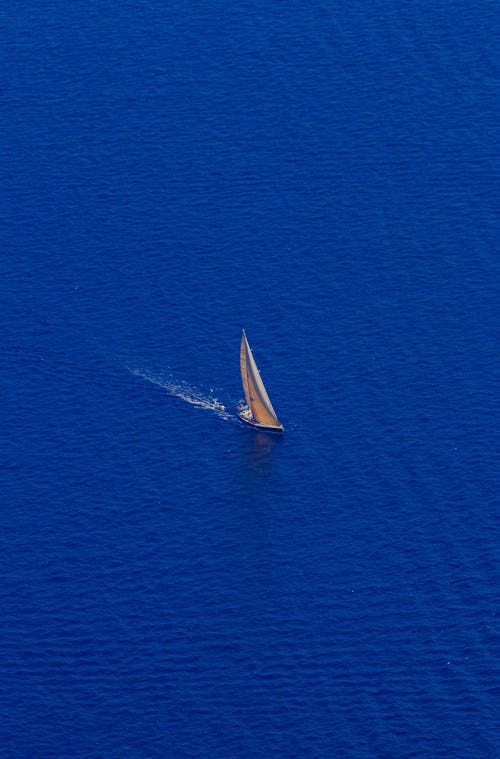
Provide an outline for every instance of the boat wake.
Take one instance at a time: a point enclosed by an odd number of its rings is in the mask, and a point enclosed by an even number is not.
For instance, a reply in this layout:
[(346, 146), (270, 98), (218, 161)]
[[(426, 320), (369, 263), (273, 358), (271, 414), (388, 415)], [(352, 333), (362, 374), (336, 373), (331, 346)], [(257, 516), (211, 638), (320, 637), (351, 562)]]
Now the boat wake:
[(170, 395), (192, 405), (211, 411), (221, 418), (226, 420), (234, 418), (234, 415), (228, 412), (225, 407), (213, 394), (212, 388), (209, 394), (184, 382), (180, 382), (173, 379), (160, 373), (153, 373), (147, 370), (141, 369), (128, 369), (132, 374), (156, 385), (162, 388)]

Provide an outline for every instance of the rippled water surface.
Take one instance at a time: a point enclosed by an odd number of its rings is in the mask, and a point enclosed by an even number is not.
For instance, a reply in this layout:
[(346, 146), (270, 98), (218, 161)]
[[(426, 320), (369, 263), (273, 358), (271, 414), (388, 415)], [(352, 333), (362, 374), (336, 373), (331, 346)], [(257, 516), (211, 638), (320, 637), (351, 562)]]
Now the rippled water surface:
[[(395, 757), (498, 758), (499, 575), (496, 365), (498, 199), (499, 52), (494, 3), (415, 3), (178, 3), (138, 0), (36, 3), (6, 3), (2, 11), (1, 261), (2, 542), (0, 600), (0, 743), (4, 757)], [(243, 326), (286, 434), (278, 438), (243, 428), (233, 413), (241, 391), (238, 357)]]

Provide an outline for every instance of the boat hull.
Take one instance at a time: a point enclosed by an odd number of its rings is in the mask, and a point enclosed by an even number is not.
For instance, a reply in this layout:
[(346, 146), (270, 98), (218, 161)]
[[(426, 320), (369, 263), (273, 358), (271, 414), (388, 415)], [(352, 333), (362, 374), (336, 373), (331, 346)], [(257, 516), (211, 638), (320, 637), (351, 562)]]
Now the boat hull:
[(283, 433), (284, 429), (281, 425), (279, 426), (272, 426), (260, 423), (253, 419), (246, 416), (239, 412), (238, 416), (240, 420), (245, 424), (255, 429), (256, 429), (279, 434)]

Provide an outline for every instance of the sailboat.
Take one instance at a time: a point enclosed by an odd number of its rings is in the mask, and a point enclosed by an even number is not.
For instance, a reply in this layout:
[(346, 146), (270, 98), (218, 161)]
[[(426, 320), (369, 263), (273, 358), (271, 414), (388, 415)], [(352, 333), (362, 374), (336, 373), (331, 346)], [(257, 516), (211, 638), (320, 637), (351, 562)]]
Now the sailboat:
[(240, 420), (256, 428), (281, 433), (284, 429), (277, 417), (261, 378), (244, 330), (243, 329), (240, 348), (240, 368), (246, 403), (242, 401), (237, 408)]

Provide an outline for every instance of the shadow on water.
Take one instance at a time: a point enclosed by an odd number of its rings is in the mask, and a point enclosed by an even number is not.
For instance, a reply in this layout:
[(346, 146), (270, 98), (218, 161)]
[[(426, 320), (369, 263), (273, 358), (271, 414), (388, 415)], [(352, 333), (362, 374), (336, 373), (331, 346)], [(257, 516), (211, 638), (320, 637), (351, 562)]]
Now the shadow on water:
[(278, 466), (277, 455), (283, 443), (283, 437), (280, 435), (251, 430), (242, 430), (243, 439), (240, 451), (239, 460), (240, 476), (242, 481), (250, 487), (262, 486), (275, 479)]

